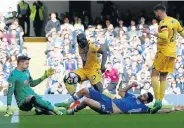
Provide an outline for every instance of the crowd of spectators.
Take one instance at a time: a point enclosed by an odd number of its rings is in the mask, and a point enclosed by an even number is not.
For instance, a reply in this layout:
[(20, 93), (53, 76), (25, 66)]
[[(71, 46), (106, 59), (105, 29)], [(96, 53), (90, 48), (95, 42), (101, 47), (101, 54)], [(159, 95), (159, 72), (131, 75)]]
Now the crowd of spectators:
[[(7, 93), (8, 88), (9, 84), (8, 84), (7, 80), (11, 72), (15, 67), (17, 62), (17, 57), (21, 55), (26, 55), (27, 57), (27, 49), (24, 45), (23, 37), (24, 33), (21, 26), (20, 27), (18, 21), (16, 18), (12, 18), (10, 21), (10, 17), (7, 15), (11, 15), (9, 13), (5, 14), (5, 18), (3, 15), (0, 15), (0, 96), (2, 95), (6, 95)], [(12, 12), (12, 16), (13, 16), (15, 12)]]
[[(151, 85), (151, 69), (157, 49), (156, 42), (157, 44), (157, 38), (151, 35), (148, 35), (140, 31), (141, 28), (146, 27), (150, 29), (152, 33), (158, 32), (158, 22), (154, 17), (150, 22), (146, 22), (147, 20), (145, 16), (140, 16), (139, 20), (135, 20), (131, 19), (129, 23), (124, 24), (124, 18), (119, 18), (117, 13), (118, 23), (111, 22), (115, 18), (111, 15), (106, 15), (106, 19), (102, 21), (97, 19), (93, 23), (89, 23), (88, 19), (91, 19), (87, 16), (79, 17), (75, 16), (73, 20), (70, 21), (68, 17), (63, 18), (64, 23), (60, 23), (55, 13), (52, 13), (45, 27), (46, 36), (48, 40), (47, 45), (46, 53), (47, 57), (47, 65), (53, 68), (55, 68), (57, 73), (49, 80), (48, 84), (48, 88), (45, 94), (63, 94), (67, 93), (66, 89), (65, 89), (62, 76), (63, 76), (69, 72), (82, 67), (82, 62), (78, 52), (78, 48), (76, 40), (76, 36), (78, 32), (84, 32), (88, 40), (95, 43), (98, 46), (105, 48), (108, 54), (108, 58), (107, 63), (112, 65), (113, 68), (117, 70), (119, 78), (117, 83), (115, 85), (119, 88), (114, 88), (116, 89), (121, 88), (128, 85), (132, 81), (137, 81), (140, 85), (136, 88), (132, 88), (130, 91), (133, 93), (138, 94), (143, 93), (148, 91), (153, 92)], [(178, 35), (177, 38), (177, 55), (175, 67), (175, 72), (169, 75), (167, 81), (167, 89), (166, 94), (179, 94), (184, 93), (184, 71), (183, 67), (184, 63), (184, 39)], [(104, 85), (104, 89), (109, 89), (108, 82), (112, 82), (109, 78), (104, 76), (103, 81)], [(79, 89), (85, 86), (90, 86), (89, 81), (87, 81), (81, 84), (78, 84)], [(84, 21), (80, 20), (84, 18)], [(86, 28), (86, 23), (88, 25)], [(99, 60), (101, 59), (99, 55)]]
[[(48, 79), (48, 87), (45, 93), (48, 94), (67, 94), (63, 80), (64, 75), (73, 70), (83, 67), (81, 58), (78, 52), (78, 46), (76, 40), (76, 35), (80, 32), (84, 32), (88, 40), (92, 42), (106, 50), (108, 54), (107, 66), (107, 71), (109, 64), (113, 67), (114, 73), (118, 78), (113, 81), (105, 73), (103, 80), (104, 89), (108, 89), (110, 92), (115, 93), (110, 89), (118, 89), (126, 86), (132, 81), (136, 81), (140, 84), (137, 88), (133, 88), (129, 91), (136, 94), (141, 94), (148, 91), (153, 92), (151, 85), (151, 69), (157, 48), (156, 50), (157, 37), (145, 34), (140, 31), (141, 28), (146, 27), (150, 29), (152, 33), (158, 32), (158, 22), (156, 19), (148, 17), (145, 11), (141, 10), (138, 16), (133, 15), (129, 10), (121, 16), (115, 7), (109, 3), (105, 3), (100, 17), (97, 17), (92, 23), (90, 16), (85, 14), (71, 18), (63, 14), (59, 17), (57, 13), (51, 13), (47, 23), (45, 26), (45, 31), (47, 39), (47, 47), (45, 51), (47, 59), (47, 66), (55, 69), (55, 73), (52, 77)], [(7, 79), (16, 65), (17, 56), (22, 55), (28, 55), (26, 47), (25, 48), (23, 39), (24, 33), (21, 26), (18, 23), (16, 16), (16, 12), (8, 13), (4, 15), (0, 15), (0, 95), (6, 95), (8, 86)], [(167, 80), (167, 89), (166, 94), (179, 94), (184, 93), (184, 39), (178, 35), (177, 38), (177, 56), (175, 66), (175, 71), (173, 74), (169, 74)], [(78, 84), (78, 89), (88, 86), (91, 86), (88, 80), (82, 83)], [(179, 14), (177, 14), (177, 19), (183, 24)], [(117, 87), (110, 87), (108, 83), (114, 83), (112, 85)], [(99, 60), (102, 58), (99, 54)]]

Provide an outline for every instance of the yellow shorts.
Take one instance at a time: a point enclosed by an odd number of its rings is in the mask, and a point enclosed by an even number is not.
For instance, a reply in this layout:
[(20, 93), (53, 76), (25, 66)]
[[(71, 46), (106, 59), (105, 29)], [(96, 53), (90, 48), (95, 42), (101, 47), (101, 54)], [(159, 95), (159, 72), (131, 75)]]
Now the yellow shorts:
[(92, 86), (93, 85), (94, 85), (102, 81), (102, 74), (100, 69), (93, 69), (89, 70), (88, 68), (88, 70), (86, 69), (80, 68), (82, 69), (78, 69), (74, 71), (73, 72), (80, 76), (81, 80), (81, 82), (86, 81), (84, 80), (89, 80)]
[(174, 72), (175, 58), (176, 57), (172, 57), (166, 56), (162, 53), (161, 52), (157, 52), (155, 58), (154, 62), (152, 67), (156, 69), (157, 71), (162, 72), (173, 73)]

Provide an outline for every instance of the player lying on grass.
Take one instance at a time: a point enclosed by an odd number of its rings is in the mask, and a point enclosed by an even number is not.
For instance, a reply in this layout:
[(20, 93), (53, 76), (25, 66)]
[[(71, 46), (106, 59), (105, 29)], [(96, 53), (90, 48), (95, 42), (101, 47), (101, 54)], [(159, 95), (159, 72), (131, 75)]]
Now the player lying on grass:
[(54, 73), (54, 70), (53, 69), (49, 69), (45, 71), (44, 75), (40, 78), (36, 80), (33, 80), (28, 69), (29, 65), (29, 62), (30, 58), (25, 56), (19, 56), (17, 60), (17, 66), (12, 72), (9, 78), (8, 77), (9, 87), (7, 98), (7, 110), (5, 116), (9, 116), (13, 114), (10, 108), (12, 100), (12, 95), (14, 94), (18, 106), (20, 110), (25, 111), (30, 111), (33, 107), (37, 108), (35, 110), (37, 114), (52, 114), (61, 115), (62, 113), (53, 106), (52, 106), (50, 102), (44, 100), (39, 96), (35, 93), (31, 87), (34, 87), (41, 83), (44, 80), (50, 76)]
[[(85, 96), (86, 98), (77, 106), (76, 106), (72, 109), (68, 110), (67, 114), (73, 114), (73, 113), (83, 109), (87, 106), (88, 106), (95, 111), (101, 114), (125, 114), (148, 113), (153, 114), (152, 109), (145, 105), (153, 101), (153, 95), (150, 93), (149, 92), (139, 96), (136, 98), (134, 95), (127, 93), (128, 90), (137, 85), (136, 83), (132, 83), (132, 84), (124, 88), (119, 91), (119, 95), (122, 97), (119, 99), (112, 99), (103, 94), (100, 93), (95, 90), (85, 88), (74, 94), (68, 101), (68, 103), (63, 103), (63, 106), (68, 106), (68, 107), (74, 102)], [(170, 109), (166, 109), (159, 112), (162, 113), (167, 113), (172, 111)]]

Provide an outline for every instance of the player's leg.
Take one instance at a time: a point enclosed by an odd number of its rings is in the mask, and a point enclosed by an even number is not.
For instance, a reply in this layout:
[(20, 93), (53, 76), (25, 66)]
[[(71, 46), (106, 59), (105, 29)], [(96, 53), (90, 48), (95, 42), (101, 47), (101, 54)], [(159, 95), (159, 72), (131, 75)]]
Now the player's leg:
[(101, 71), (97, 69), (98, 70), (90, 71), (91, 72), (87, 71), (85, 72), (87, 77), (88, 77), (89, 80), (91, 84), (94, 88), (95, 90), (101, 93), (103, 92), (103, 91), (102, 76)]
[[(83, 69), (78, 69), (74, 71), (69, 73), (69, 74), (64, 77), (64, 83), (66, 87), (66, 88), (68, 91), (70, 95), (73, 95), (76, 90), (76, 87), (77, 83), (78, 83), (87, 79), (87, 78), (83, 72)], [(76, 81), (73, 80), (73, 78), (76, 78)]]
[(74, 114), (74, 112), (77, 112), (84, 109), (87, 105), (88, 106), (93, 110), (101, 114), (103, 114), (104, 113), (101, 108), (101, 104), (99, 102), (89, 98), (85, 98), (81, 103), (81, 104), (78, 105), (73, 108), (74, 109), (68, 110), (68, 114)]
[(35, 107), (35, 111), (36, 115), (54, 115), (56, 114), (52, 111), (38, 107)]
[(152, 85), (155, 97), (155, 104), (154, 105), (155, 107), (158, 102), (160, 98), (159, 95), (160, 97), (160, 87), (159, 76), (158, 78), (159, 74), (159, 71), (155, 70), (157, 69), (152, 69), (152, 75), (151, 73), (152, 81)]
[(112, 102), (112, 100), (108, 97), (106, 95), (102, 94), (99, 92), (90, 88), (91, 89), (83, 89), (77, 93), (77, 96), (80, 97), (84, 96), (88, 97), (83, 100), (81, 104), (75, 107), (71, 110), (68, 111), (72, 112), (75, 112), (83, 109), (87, 106), (88, 106), (95, 111), (101, 114), (113, 113)]
[(164, 64), (163, 63), (165, 59), (165, 57), (161, 52), (157, 52), (155, 58), (152, 68), (153, 68), (152, 71), (151, 78), (152, 76), (152, 85), (155, 96), (155, 102), (154, 107), (158, 106), (156, 105), (159, 104), (160, 94), (160, 83), (159, 78), (160, 72), (162, 72), (164, 68)]
[(34, 97), (34, 101), (32, 102), (35, 108), (38, 109), (40, 110), (38, 111), (42, 111), (43, 114), (50, 114), (48, 113), (53, 114), (52, 112), (53, 112), (57, 115), (62, 115), (63, 113), (59, 110), (53, 106), (51, 104), (49, 101), (44, 100), (39, 96), (35, 94), (33, 97)]
[(168, 73), (173, 73), (174, 71), (175, 58), (173, 57), (165, 57), (164, 66), (165, 64), (164, 71), (164, 72), (160, 74), (160, 101), (162, 101), (164, 97), (166, 88), (166, 80)]
[[(84, 73), (84, 69), (78, 69), (76, 70), (75, 71), (68, 74), (68, 76), (66, 77), (65, 75), (64, 81), (66, 88), (71, 96), (73, 97), (74, 94), (76, 90), (76, 85), (75, 85), (76, 83), (69, 82), (71, 81), (69, 79), (71, 78), (66, 78), (69, 76), (71, 76), (71, 73), (73, 77), (77, 77), (78, 79), (77, 83), (80, 82), (85, 81), (87, 78)], [(73, 103), (73, 100), (71, 101), (70, 102), (71, 98), (70, 98), (68, 99), (67, 99), (64, 101), (60, 103), (56, 103), (55, 106), (58, 107), (63, 107), (68, 108), (71, 106), (69, 106), (72, 101)]]
[(33, 104), (35, 100), (35, 97), (32, 95), (31, 95), (27, 97), (22, 101), (18, 104), (19, 109), (23, 111), (29, 111), (35, 106)]
[(166, 81), (168, 73), (160, 73), (160, 101), (162, 101), (164, 97), (166, 89)]
[(61, 103), (56, 103), (55, 106), (60, 107), (70, 108), (68, 107), (74, 102), (78, 100), (84, 96), (89, 97), (89, 92), (87, 88), (84, 88), (79, 91), (75, 93), (69, 98), (63, 102)]

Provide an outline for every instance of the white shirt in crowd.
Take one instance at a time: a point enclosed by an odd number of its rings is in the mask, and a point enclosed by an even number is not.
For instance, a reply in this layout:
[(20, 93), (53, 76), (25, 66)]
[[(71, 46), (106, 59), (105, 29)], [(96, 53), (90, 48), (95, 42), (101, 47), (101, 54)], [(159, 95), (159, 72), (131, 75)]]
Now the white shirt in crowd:
[(174, 88), (170, 87), (169, 87), (166, 92), (166, 94), (181, 94), (181, 91), (179, 87)]

